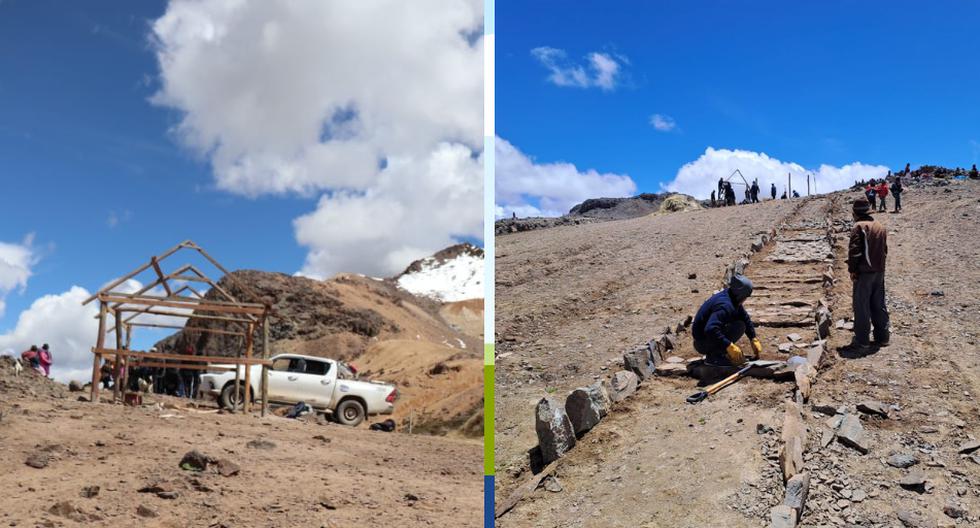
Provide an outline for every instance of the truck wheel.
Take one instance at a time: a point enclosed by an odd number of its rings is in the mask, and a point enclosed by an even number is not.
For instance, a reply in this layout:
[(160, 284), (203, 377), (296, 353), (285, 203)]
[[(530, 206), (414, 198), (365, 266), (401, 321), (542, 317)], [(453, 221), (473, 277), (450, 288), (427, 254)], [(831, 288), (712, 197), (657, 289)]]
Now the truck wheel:
[(237, 391), (234, 383), (230, 383), (223, 389), (219, 400), (219, 404), (221, 408), (233, 410), (237, 410), (241, 408), (245, 391), (244, 392), (244, 387), (239, 386)]
[(361, 403), (353, 399), (347, 399), (340, 403), (334, 412), (335, 419), (341, 424), (351, 426), (357, 426), (365, 419), (365, 410)]

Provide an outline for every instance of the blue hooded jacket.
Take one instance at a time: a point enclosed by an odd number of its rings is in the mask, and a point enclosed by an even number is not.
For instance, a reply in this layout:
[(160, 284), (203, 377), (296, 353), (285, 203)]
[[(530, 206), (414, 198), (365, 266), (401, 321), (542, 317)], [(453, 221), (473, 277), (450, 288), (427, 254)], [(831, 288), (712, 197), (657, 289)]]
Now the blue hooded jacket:
[[(748, 339), (756, 338), (756, 333), (752, 322), (746, 310), (740, 305), (736, 306), (732, 299), (729, 287), (710, 297), (699, 309), (692, 323), (692, 336), (696, 341), (711, 340), (723, 344), (727, 347), (732, 342), (723, 334), (726, 324), (733, 321), (740, 320), (744, 322)], [(751, 283), (749, 283), (749, 292), (751, 292)]]

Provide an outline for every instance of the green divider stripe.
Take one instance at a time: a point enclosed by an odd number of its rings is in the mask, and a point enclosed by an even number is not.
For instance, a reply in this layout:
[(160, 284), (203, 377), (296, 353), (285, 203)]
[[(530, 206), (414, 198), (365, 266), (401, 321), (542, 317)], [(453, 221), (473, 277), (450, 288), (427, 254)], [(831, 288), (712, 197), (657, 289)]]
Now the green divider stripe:
[(491, 365), (491, 366), (495, 364), (495, 345), (492, 343), (485, 343), (484, 356), (484, 361), (485, 365)]
[[(494, 465), (494, 366), (491, 364), (484, 367), (484, 457), (485, 475), (492, 476), (495, 474)], [(492, 351), (493, 345), (488, 345)]]

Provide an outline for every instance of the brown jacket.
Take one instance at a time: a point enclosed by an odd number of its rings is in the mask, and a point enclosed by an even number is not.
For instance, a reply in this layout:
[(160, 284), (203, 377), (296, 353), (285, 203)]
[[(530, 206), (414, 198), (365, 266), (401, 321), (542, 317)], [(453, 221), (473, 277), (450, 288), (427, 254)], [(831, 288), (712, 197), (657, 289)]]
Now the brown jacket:
[(869, 216), (865, 216), (855, 222), (850, 234), (849, 248), (847, 261), (849, 273), (861, 273), (884, 272), (887, 252), (887, 232), (882, 225)]

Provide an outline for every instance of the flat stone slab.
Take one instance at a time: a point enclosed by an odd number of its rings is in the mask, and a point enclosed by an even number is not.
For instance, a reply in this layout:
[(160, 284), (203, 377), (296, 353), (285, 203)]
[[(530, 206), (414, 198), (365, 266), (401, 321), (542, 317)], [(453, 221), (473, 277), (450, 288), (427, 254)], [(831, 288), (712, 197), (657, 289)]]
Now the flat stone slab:
[(925, 491), (926, 475), (920, 470), (913, 470), (908, 473), (899, 481), (899, 485), (903, 488), (921, 493)]
[(796, 526), (797, 518), (796, 511), (791, 507), (784, 505), (774, 506), (770, 511), (770, 528), (793, 528)]
[(839, 442), (858, 451), (863, 454), (867, 454), (869, 451), (868, 441), (862, 425), (857, 415), (847, 414), (842, 419), (840, 425), (837, 429), (837, 437)]
[(791, 507), (796, 513), (797, 519), (802, 518), (803, 513), (808, 494), (810, 478), (808, 472), (804, 472), (794, 476), (787, 481), (785, 488), (785, 496), (783, 505)]
[(688, 375), (688, 368), (686, 364), (680, 363), (666, 363), (666, 362), (657, 366), (654, 371), (654, 374), (660, 376), (684, 376)]
[(872, 400), (868, 400), (857, 404), (856, 409), (870, 415), (876, 415), (884, 418), (888, 418), (888, 409), (886, 405), (880, 402)]
[(894, 454), (887, 459), (886, 463), (890, 466), (903, 469), (913, 466), (919, 462), (917, 458), (911, 455), (905, 454)]
[(961, 444), (958, 450), (959, 454), (967, 454), (971, 453), (980, 449), (980, 441), (976, 440), (972, 440)]

